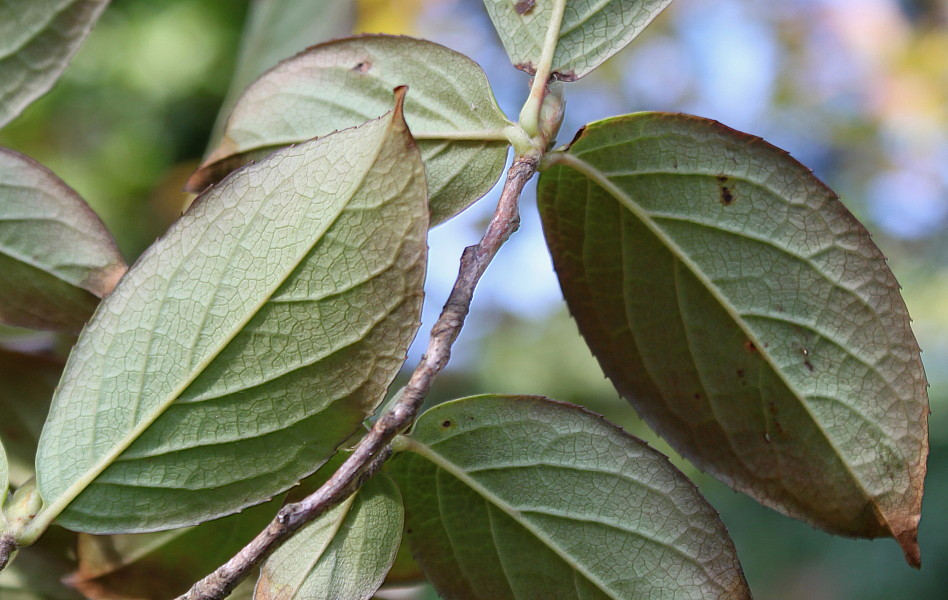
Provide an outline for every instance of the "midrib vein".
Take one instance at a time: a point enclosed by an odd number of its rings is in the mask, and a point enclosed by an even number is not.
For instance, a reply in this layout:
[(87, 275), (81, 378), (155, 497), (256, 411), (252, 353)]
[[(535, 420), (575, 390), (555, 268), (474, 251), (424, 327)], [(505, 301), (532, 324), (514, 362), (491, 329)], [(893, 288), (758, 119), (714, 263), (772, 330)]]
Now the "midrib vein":
[(575, 571), (580, 572), (585, 578), (599, 589), (607, 596), (615, 600), (622, 600), (612, 589), (595, 574), (589, 572), (585, 566), (576, 562), (574, 558), (564, 552), (555, 540), (551, 539), (547, 534), (523, 518), (523, 514), (471, 477), (465, 471), (436, 452), (430, 446), (411, 438), (405, 438), (408, 450), (425, 458), (434, 464), (438, 468), (456, 478), (515, 521), (519, 525), (528, 531), (546, 546)]
[[(166, 398), (157, 404), (154, 410), (122, 439), (101, 459), (92, 465), (76, 482), (69, 486), (50, 504), (44, 506), (31, 523), (24, 535), (28, 535), (32, 532), (41, 532), (80, 494), (158, 419), (215, 359), (244, 328), (309, 254), (322, 237), (320, 236), (311, 242), (306, 251), (302, 252), (270, 289), (261, 298), (206, 357), (200, 361), (188, 376), (168, 394)], [(385, 127), (370, 161), (358, 184), (352, 187), (352, 192), (332, 220), (324, 230), (323, 234), (330, 229), (352, 199), (363, 187), (392, 131), (392, 113), (389, 113), (389, 122)]]
[(564, 152), (557, 152), (549, 155), (550, 164), (560, 164), (568, 167), (591, 180), (624, 206), (656, 236), (692, 273), (725, 310), (737, 326), (759, 350), (772, 371), (793, 395), (822, 435), (840, 461), (849, 477), (877, 514), (881, 515), (886, 527), (892, 532), (891, 525), (874, 498), (856, 475), (823, 425), (814, 415), (802, 392), (788, 380), (785, 374), (775, 363), (773, 358), (757, 335), (746, 325), (741, 315), (736, 312), (732, 304), (723, 296), (718, 288), (691, 259), (684, 250), (655, 223), (650, 214), (596, 168), (572, 154)]

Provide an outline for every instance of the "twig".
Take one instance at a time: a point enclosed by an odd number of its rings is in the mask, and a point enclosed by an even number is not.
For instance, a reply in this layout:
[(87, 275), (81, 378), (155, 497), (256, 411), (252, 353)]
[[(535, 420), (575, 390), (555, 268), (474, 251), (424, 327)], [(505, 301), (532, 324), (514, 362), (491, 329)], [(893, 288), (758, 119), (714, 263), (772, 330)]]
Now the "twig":
[(539, 154), (531, 153), (516, 158), (508, 171), (506, 182), (493, 216), (484, 235), (478, 244), (466, 248), (462, 254), (458, 276), (441, 314), (432, 329), (427, 350), (395, 405), (378, 419), (350, 456), (321, 488), (300, 502), (284, 506), (267, 528), (225, 564), (196, 584), (176, 600), (221, 600), (262, 561), (297, 530), (347, 498), (378, 470), (391, 453), (389, 444), (396, 435), (406, 430), (416, 419), (435, 377), (448, 363), (452, 348), (468, 315), (476, 285), (501, 246), (520, 225), (518, 202), (523, 188), (537, 170)]
[(12, 556), (18, 548), (18, 544), (12, 536), (4, 535), (0, 537), (0, 571), (2, 571), (7, 565)]

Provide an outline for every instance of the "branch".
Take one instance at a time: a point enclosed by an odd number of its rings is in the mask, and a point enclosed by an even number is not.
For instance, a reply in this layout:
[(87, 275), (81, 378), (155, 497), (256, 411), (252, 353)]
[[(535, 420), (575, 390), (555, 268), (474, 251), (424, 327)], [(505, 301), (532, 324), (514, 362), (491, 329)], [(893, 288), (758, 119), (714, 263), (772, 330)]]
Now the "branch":
[(301, 501), (283, 507), (272, 522), (233, 558), (193, 586), (176, 600), (221, 600), (274, 550), (300, 528), (350, 496), (369, 478), (376, 473), (391, 454), (390, 441), (414, 423), (435, 377), (448, 363), (452, 348), (469, 313), (475, 287), (500, 247), (520, 225), (518, 201), (524, 187), (537, 170), (539, 154), (516, 157), (508, 172), (506, 182), (493, 216), (484, 235), (478, 244), (466, 248), (462, 254), (458, 276), (441, 314), (432, 329), (427, 350), (395, 405), (378, 419), (350, 456), (321, 488)]
[(16, 539), (9, 535), (0, 536), (0, 571), (3, 571), (8, 564), (12, 556), (18, 548), (18, 545)]

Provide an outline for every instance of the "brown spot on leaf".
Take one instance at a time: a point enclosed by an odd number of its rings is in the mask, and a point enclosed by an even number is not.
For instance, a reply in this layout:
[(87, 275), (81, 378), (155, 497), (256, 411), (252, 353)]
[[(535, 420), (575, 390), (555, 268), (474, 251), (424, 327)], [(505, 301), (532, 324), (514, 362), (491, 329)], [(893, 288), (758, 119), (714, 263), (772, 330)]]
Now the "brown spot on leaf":
[(719, 195), (721, 204), (727, 206), (734, 202), (734, 196), (732, 190), (727, 185), (728, 181), (729, 181), (727, 177), (723, 175), (719, 175), (717, 178), (719, 189)]
[(743, 344), (744, 350), (752, 354), (757, 353), (757, 348), (755, 344), (749, 340), (745, 340)]
[(366, 59), (357, 63), (351, 70), (358, 73), (363, 74), (367, 72), (371, 69), (372, 65), (371, 61)]
[(452, 422), (450, 420), (446, 420), (442, 423), (442, 427), (446, 429), (450, 428), (452, 426)]
[(702, 395), (699, 393), (695, 393), (693, 397), (696, 400), (700, 400), (702, 399)]
[(811, 362), (807, 359), (805, 359), (804, 362), (805, 367), (811, 372), (815, 372), (815, 369)]
[(533, 10), (536, 4), (536, 0), (520, 0), (515, 4), (514, 8), (517, 13), (521, 15), (527, 14)]
[(745, 377), (745, 373), (744, 369), (737, 369), (736, 373), (737, 373), (738, 378), (744, 379), (743, 378)]
[(559, 81), (567, 82), (571, 82), (575, 81), (579, 78), (573, 70), (568, 71), (554, 71), (551, 75), (551, 79)]
[(513, 66), (517, 69), (523, 71), (531, 75), (536, 75), (536, 69), (535, 65), (531, 62), (524, 62), (522, 63), (518, 63)]

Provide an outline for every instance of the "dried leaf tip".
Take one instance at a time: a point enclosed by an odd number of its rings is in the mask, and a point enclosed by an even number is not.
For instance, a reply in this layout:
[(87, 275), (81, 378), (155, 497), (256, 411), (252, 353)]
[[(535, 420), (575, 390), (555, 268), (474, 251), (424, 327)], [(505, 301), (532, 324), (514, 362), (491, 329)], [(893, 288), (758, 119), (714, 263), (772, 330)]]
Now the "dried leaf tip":
[(401, 85), (394, 88), (393, 91), (395, 102), (393, 110), (393, 120), (404, 123), (404, 103), (406, 95), (408, 91), (408, 85)]
[(907, 562), (910, 566), (916, 569), (921, 569), (921, 564), (920, 549), (917, 538), (918, 527), (904, 531), (897, 535), (896, 539), (902, 549)]

